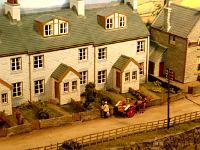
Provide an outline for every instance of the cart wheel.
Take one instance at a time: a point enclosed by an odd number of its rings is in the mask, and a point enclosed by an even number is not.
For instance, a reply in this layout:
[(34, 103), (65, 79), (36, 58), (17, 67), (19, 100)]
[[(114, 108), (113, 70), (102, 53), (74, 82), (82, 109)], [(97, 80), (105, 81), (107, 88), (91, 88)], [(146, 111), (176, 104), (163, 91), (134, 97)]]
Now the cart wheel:
[(127, 111), (127, 116), (128, 118), (133, 117), (136, 112), (136, 111), (135, 107), (130, 107)]

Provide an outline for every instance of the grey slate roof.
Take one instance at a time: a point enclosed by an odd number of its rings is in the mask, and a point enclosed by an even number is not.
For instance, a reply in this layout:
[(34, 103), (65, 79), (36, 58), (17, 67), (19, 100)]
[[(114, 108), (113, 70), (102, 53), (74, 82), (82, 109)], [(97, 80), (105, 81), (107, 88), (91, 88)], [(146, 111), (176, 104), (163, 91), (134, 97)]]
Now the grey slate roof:
[(121, 55), (118, 59), (113, 66), (113, 67), (121, 70), (128, 61), (130, 58), (130, 57), (123, 55)]
[[(177, 4), (171, 3), (170, 8), (172, 8), (170, 19), (171, 27), (168, 33), (169, 33), (185, 38), (187, 38), (189, 34), (197, 22), (199, 19), (200, 21), (200, 11), (196, 9), (183, 6)], [(160, 13), (154, 21), (152, 25), (152, 27), (157, 29), (161, 30), (161, 29), (163, 25), (164, 15), (164, 13), (163, 8)]]
[(109, 9), (105, 9), (99, 13), (98, 14), (99, 16), (106, 17), (110, 15), (116, 11), (114, 10)]
[(150, 54), (149, 61), (156, 63), (162, 56), (164, 52), (165, 52), (167, 48), (157, 44), (157, 43), (150, 41)]
[(64, 65), (66, 64), (61, 63), (55, 70), (51, 75), (53, 77), (58, 80), (58, 78), (59, 80), (61, 76), (66, 72), (69, 67), (70, 66)]
[(47, 21), (49, 21), (55, 18), (57, 16), (47, 14), (43, 14), (45, 15), (39, 16), (38, 18), (34, 19), (39, 22), (44, 23)]
[[(105, 9), (108, 9), (104, 7), (102, 8), (89, 9), (85, 11), (87, 17), (77, 17), (76, 13), (71, 9), (67, 9), (55, 11), (43, 12), (38, 13), (26, 14), (21, 15), (21, 25), (16, 25), (11, 23), (7, 15), (0, 15), (0, 29), (2, 33), (0, 39), (1, 37), (0, 50), (0, 55), (19, 53), (23, 52), (30, 53), (60, 48), (61, 49), (64, 47), (73, 46), (82, 44), (93, 43), (96, 45), (116, 41), (136, 38), (151, 35), (137, 12), (132, 12), (130, 8), (126, 5), (120, 5), (118, 6), (113, 6), (109, 7), (109, 9), (120, 12), (128, 14), (127, 19), (127, 28), (121, 29), (105, 30), (98, 21), (97, 14)], [(34, 21), (36, 18), (41, 21), (45, 21), (42, 16), (46, 15), (44, 14), (48, 14), (48, 19), (54, 16), (57, 16), (69, 20), (69, 35), (55, 36), (51, 37), (43, 38), (36, 25)]]

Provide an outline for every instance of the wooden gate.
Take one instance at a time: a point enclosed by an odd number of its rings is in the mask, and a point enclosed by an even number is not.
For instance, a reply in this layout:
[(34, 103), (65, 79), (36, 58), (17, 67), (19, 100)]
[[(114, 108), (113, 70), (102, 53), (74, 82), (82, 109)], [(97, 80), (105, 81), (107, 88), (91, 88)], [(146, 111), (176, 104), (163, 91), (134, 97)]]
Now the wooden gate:
[(117, 72), (116, 70), (116, 87), (120, 88), (120, 72)]
[(73, 121), (80, 121), (81, 120), (81, 116), (80, 113), (74, 113), (73, 116)]

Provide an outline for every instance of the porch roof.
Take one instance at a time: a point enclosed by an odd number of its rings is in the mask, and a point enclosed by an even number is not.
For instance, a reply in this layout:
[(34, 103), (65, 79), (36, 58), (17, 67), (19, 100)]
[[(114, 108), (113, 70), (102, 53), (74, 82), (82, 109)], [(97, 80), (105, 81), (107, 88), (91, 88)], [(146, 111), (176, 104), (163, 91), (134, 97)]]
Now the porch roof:
[(1, 79), (0, 78), (0, 83), (9, 88), (11, 89), (9, 90), (13, 90), (15, 88), (13, 86)]

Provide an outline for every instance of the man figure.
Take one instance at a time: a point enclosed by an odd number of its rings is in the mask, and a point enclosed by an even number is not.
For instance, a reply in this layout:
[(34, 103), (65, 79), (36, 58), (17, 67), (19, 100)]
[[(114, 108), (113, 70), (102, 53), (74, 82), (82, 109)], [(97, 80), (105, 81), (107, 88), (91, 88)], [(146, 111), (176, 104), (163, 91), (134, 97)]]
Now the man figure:
[(106, 100), (104, 107), (103, 105), (104, 114), (104, 118), (108, 118), (107, 115), (107, 114), (109, 111), (109, 105), (108, 107), (107, 102)]
[(19, 126), (21, 123), (21, 114), (18, 108), (17, 111), (15, 115), (16, 115), (16, 118)]

